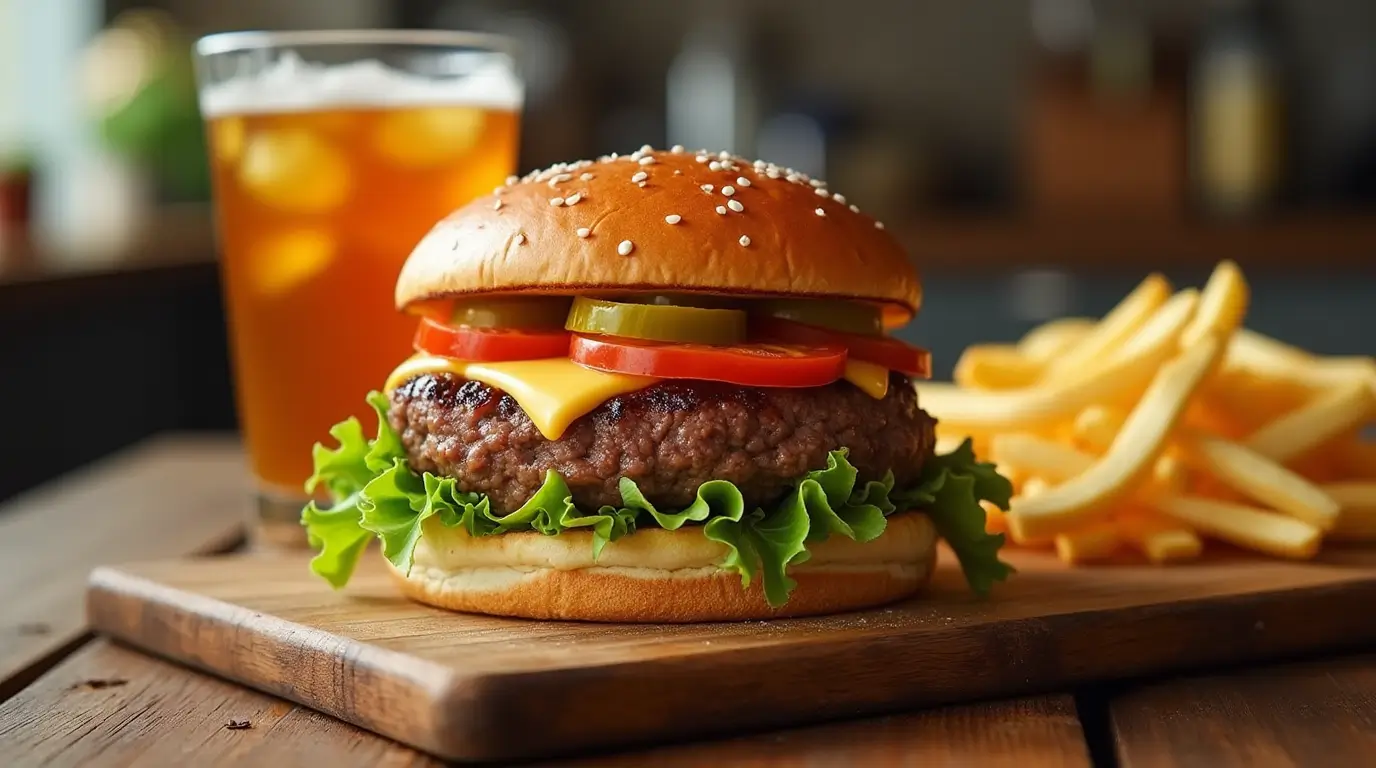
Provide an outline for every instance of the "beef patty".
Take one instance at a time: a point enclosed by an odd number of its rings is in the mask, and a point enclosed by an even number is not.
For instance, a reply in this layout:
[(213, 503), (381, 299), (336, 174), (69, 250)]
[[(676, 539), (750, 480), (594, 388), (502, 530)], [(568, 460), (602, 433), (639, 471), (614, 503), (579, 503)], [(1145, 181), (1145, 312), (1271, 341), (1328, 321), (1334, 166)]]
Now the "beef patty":
[(449, 373), (415, 376), (394, 391), (388, 420), (401, 436), (413, 469), (456, 478), (462, 490), (487, 494), (497, 512), (510, 512), (525, 502), (543, 482), (547, 471), (554, 468), (567, 482), (576, 504), (586, 509), (619, 504), (618, 478), (632, 478), (650, 502), (663, 509), (678, 509), (692, 502), (699, 484), (714, 479), (730, 481), (740, 489), (748, 506), (765, 505), (782, 496), (789, 484), (808, 471), (825, 467), (828, 452), (845, 446), (862, 482), (893, 472), (899, 487), (915, 482), (923, 462), (933, 451), (935, 421), (918, 407), (916, 392), (902, 376), (894, 375), (886, 398), (876, 400), (845, 380), (814, 388), (753, 388), (699, 381), (670, 381), (611, 399), (574, 422), (557, 441), (545, 438), (513, 398), (496, 388)]

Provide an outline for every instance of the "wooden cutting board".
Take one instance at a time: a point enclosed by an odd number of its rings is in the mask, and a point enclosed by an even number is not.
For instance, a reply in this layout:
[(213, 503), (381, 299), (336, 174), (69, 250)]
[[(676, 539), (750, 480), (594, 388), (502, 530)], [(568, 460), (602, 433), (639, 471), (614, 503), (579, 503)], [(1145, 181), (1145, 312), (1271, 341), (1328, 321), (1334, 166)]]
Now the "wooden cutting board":
[(1061, 689), (1078, 683), (1376, 644), (1376, 551), (1333, 551), (1306, 565), (1229, 554), (1191, 565), (1066, 569), (1048, 554), (1016, 551), (1008, 557), (1022, 572), (987, 602), (970, 596), (948, 554), (925, 598), (862, 613), (798, 620), (676, 626), (638, 626), (524, 621), (447, 613), (399, 599), (375, 557), (369, 557), (347, 589), (336, 593), (307, 571), (303, 557), (241, 555), (101, 568), (91, 574), (87, 604), (93, 628), (131, 644), (308, 706), (445, 758), (464, 760), (513, 759), (736, 732), (979, 698)]

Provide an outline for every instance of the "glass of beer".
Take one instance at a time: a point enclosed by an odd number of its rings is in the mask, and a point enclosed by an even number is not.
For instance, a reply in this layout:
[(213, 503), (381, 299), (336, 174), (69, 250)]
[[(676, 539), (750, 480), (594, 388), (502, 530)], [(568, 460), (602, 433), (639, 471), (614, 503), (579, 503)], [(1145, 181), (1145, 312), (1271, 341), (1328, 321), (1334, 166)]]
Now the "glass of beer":
[(523, 90), (508, 39), (459, 31), (379, 31), (238, 32), (213, 35), (198, 40), (195, 53), (201, 110), (206, 122), (239, 423), (258, 490), (251, 533), (255, 544), (306, 546), (299, 520), (315, 442), (329, 442), (328, 428), (353, 413), (369, 431), (375, 422), (364, 399), (409, 352), (416, 321), (393, 308), (393, 287), (403, 261), (436, 220), (503, 182), (516, 168)]

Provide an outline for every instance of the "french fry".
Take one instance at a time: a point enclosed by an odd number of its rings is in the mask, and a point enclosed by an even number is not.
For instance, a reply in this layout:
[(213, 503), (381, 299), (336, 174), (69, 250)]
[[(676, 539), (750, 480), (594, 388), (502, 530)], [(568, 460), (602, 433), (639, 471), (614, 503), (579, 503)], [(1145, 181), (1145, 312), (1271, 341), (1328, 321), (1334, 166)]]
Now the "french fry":
[(945, 454), (950, 453), (958, 449), (965, 440), (966, 436), (946, 434), (937, 436), (934, 449), (936, 454)]
[(1367, 382), (1357, 381), (1320, 396), (1301, 408), (1273, 421), (1250, 436), (1245, 444), (1252, 450), (1277, 462), (1285, 463), (1369, 420), (1376, 414), (1376, 394)]
[(1201, 389), (1198, 399), (1200, 407), (1208, 410), (1216, 419), (1204, 431), (1215, 431), (1221, 436), (1237, 439), (1247, 436), (1274, 420), (1302, 407), (1315, 398), (1315, 391), (1294, 383), (1257, 375), (1249, 371), (1230, 370), (1224, 367), (1209, 378)]
[(1032, 497), (1045, 492), (1052, 485), (1043, 478), (1039, 476), (1031, 476), (1023, 484), (1019, 495), (1027, 497)]
[(1057, 534), (1054, 538), (1054, 548), (1059, 558), (1064, 562), (1071, 565), (1109, 559), (1121, 548), (1122, 541), (1115, 526), (1107, 521), (1098, 521), (1078, 530)]
[(1115, 355), (1106, 363), (1079, 377), (1023, 390), (1000, 392), (969, 391), (952, 384), (918, 382), (919, 401), (948, 428), (976, 432), (1019, 431), (1051, 427), (1059, 422), (1071, 419), (1087, 406), (1096, 403), (1119, 403), (1132, 401), (1150, 384), (1163, 364), (1176, 352), (1179, 335), (1193, 314), (1193, 301), (1181, 300), (1167, 304), (1142, 328), (1134, 341), (1140, 341), (1129, 355)]
[(1274, 509), (1311, 524), (1323, 531), (1332, 531), (1338, 520), (1340, 508), (1338, 502), (1301, 476), (1247, 447), (1225, 440), (1204, 435), (1196, 435), (1184, 442), (1186, 460), (1192, 467), (1209, 473), (1243, 495)]
[(1376, 360), (1369, 356), (1347, 356), (1321, 357), (1255, 332), (1240, 328), (1230, 341), (1223, 365), (1226, 371), (1248, 373), (1255, 377), (1311, 390), (1336, 388), (1357, 381), (1376, 382)]
[[(1155, 313), (1119, 346), (1107, 352), (1105, 356), (1084, 364), (1081, 370), (1069, 375), (1084, 376), (1117, 360), (1131, 358), (1146, 350), (1155, 349), (1164, 339), (1173, 339), (1178, 345), (1180, 336), (1189, 326), (1197, 312), (1201, 295), (1195, 288), (1187, 288), (1176, 293), (1160, 306)], [(1167, 347), (1167, 358), (1178, 350)]]
[(1053, 380), (1076, 374), (1087, 365), (1095, 364), (1133, 335), (1171, 295), (1171, 286), (1164, 276), (1154, 272), (1144, 280), (1087, 333), (1072, 346), (1064, 350), (1054, 359), (1049, 362), (1045, 375), (1048, 379)]
[(1127, 417), (1121, 410), (1107, 406), (1096, 404), (1086, 408), (1077, 416), (1073, 425), (1073, 433), (1076, 441), (1083, 450), (1095, 453), (1107, 451)]
[(1334, 459), (1346, 477), (1361, 479), (1376, 480), (1376, 444), (1363, 442), (1359, 439), (1345, 440), (1333, 447)]
[(1376, 544), (1376, 444), (1362, 440), (1363, 429), (1376, 419), (1376, 357), (1318, 355), (1243, 326), (1251, 298), (1249, 285), (1234, 261), (1217, 264), (1202, 290), (1186, 287), (1175, 292), (1159, 273), (1148, 276), (1102, 319), (1068, 318), (1042, 323), (1013, 344), (974, 345), (958, 361), (954, 385), (918, 383), (919, 400), (938, 420), (939, 444), (954, 446), (952, 438), (970, 436), (1012, 482), (1015, 492), (1008, 512), (988, 511), (986, 529), (1005, 534), (1017, 546), (1053, 549), (1068, 566), (1106, 561), (1128, 548), (1164, 565), (1200, 557), (1208, 540), (1222, 541), (1266, 555), (1299, 560), (1314, 558), (1324, 541)]
[(966, 348), (955, 366), (953, 378), (961, 386), (977, 389), (995, 390), (1024, 388), (1036, 384), (1044, 365), (1023, 355), (1010, 345), (974, 345)]
[(990, 534), (1007, 533), (1007, 528), (1006, 519), (1002, 510), (992, 503), (987, 501), (980, 501), (981, 505), (985, 511), (986, 515), (986, 520), (985, 531)]
[(1024, 357), (1035, 362), (1044, 363), (1059, 356), (1094, 328), (1098, 324), (1093, 319), (1079, 317), (1067, 317), (1051, 320), (1038, 326), (1027, 333), (1017, 342), (1016, 348)]
[(1323, 485), (1321, 489), (1338, 503), (1341, 509), (1337, 524), (1327, 535), (1334, 540), (1348, 542), (1376, 542), (1376, 482), (1346, 482)]
[(1134, 510), (1117, 518), (1119, 532), (1125, 542), (1145, 555), (1151, 563), (1159, 564), (1195, 559), (1203, 552), (1203, 541), (1191, 528), (1180, 522), (1141, 510)]
[(1023, 472), (1057, 483), (1070, 479), (1089, 468), (1095, 461), (1094, 457), (1063, 444), (1025, 433), (1008, 433), (996, 435), (990, 439), (990, 459), (1000, 466), (1014, 467)]
[(1318, 528), (1300, 520), (1273, 512), (1249, 506), (1192, 496), (1167, 496), (1157, 497), (1152, 503), (1153, 508), (1201, 532), (1237, 546), (1278, 557), (1293, 559), (1311, 559), (1317, 554), (1323, 534)]
[(1181, 335), (1180, 340), (1182, 347), (1192, 346), (1209, 334), (1226, 340), (1239, 328), (1246, 313), (1250, 299), (1250, 290), (1240, 270), (1232, 260), (1224, 260), (1216, 266), (1200, 296), (1199, 304), (1194, 319)]
[(1163, 493), (1176, 494), (1183, 493), (1188, 484), (1188, 475), (1184, 463), (1174, 451), (1167, 449), (1153, 464), (1147, 492), (1152, 493)]
[(1168, 438), (1191, 395), (1222, 353), (1222, 344), (1217, 337), (1208, 334), (1176, 359), (1161, 368), (1144, 395), (1134, 408), (1103, 458), (1081, 474), (1037, 497), (1014, 501), (1009, 513), (1009, 526), (1015, 540), (1043, 538), (1082, 525), (1102, 513), (1106, 505), (1129, 494), (1133, 486), (1145, 476), (1164, 449)]

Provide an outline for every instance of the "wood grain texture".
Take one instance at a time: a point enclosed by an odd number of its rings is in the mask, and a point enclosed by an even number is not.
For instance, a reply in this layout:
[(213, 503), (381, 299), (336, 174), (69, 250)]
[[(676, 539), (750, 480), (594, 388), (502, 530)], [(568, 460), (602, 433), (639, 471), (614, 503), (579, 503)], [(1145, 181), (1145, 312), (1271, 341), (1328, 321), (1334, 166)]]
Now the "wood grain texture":
[[(16, 697), (0, 706), (0, 738), (8, 766), (55, 765), (107, 766), (258, 765), (280, 768), (371, 768), (375, 766), (437, 766), (441, 763), (419, 752), (308, 709), (99, 640), (72, 656)], [(1090, 765), (1072, 700), (1067, 695), (964, 706), (766, 734), (753, 737), (543, 763), (552, 768), (727, 765), (772, 768), (843, 766), (1016, 766), (1028, 768), (1078, 767)], [(250, 723), (245, 730), (228, 730), (229, 722)]]
[[(359, 768), (366, 766), (439, 766), (432, 758), (314, 711), (99, 640), (82, 649), (0, 707), (0, 742), (6, 767), (46, 765), (75, 766), (245, 766)], [(243, 731), (226, 728), (231, 721), (250, 724)]]
[[(1376, 654), (1335, 660), (1286, 665), (1202, 678), (1176, 680), (1143, 687), (1113, 699), (1110, 713), (1117, 753), (1123, 768), (1294, 766), (1355, 766), (1376, 764)], [(1369, 612), (1369, 604), (1352, 609)]]
[(236, 441), (228, 438), (175, 436), (154, 439), (22, 496), (0, 507), (0, 664), (0, 701), (79, 644), (85, 633), (84, 597), (88, 572), (99, 564), (223, 551), (238, 543), (249, 498), (245, 467)]
[(896, 768), (912, 766), (969, 766), (1023, 768), (1088, 768), (1091, 763), (1073, 701), (1070, 696), (1049, 696), (947, 707), (920, 712), (691, 745), (671, 746), (652, 750), (557, 763), (564, 768), (628, 768), (653, 765), (657, 768), (686, 768), (726, 765), (748, 768), (815, 768), (861, 766), (868, 768)]
[[(1144, 566), (1067, 570), (1041, 552), (1013, 553), (1021, 576), (986, 602), (970, 595), (955, 567), (941, 567), (926, 598), (864, 613), (788, 621), (666, 627), (534, 622), (447, 613), (400, 599), (375, 556), (368, 557), (347, 590), (333, 593), (306, 570), (304, 558), (254, 555), (98, 569), (92, 576), (89, 604), (92, 626), (132, 643), (317, 709), (441, 756), (458, 759), (508, 759), (765, 729), (974, 699), (1062, 689), (1079, 682), (1376, 642), (1376, 617), (1351, 608), (1376, 601), (1376, 552), (1335, 551), (1316, 563), (1300, 564), (1235, 556), (1165, 569)], [(513, 723), (541, 723), (535, 730)]]

